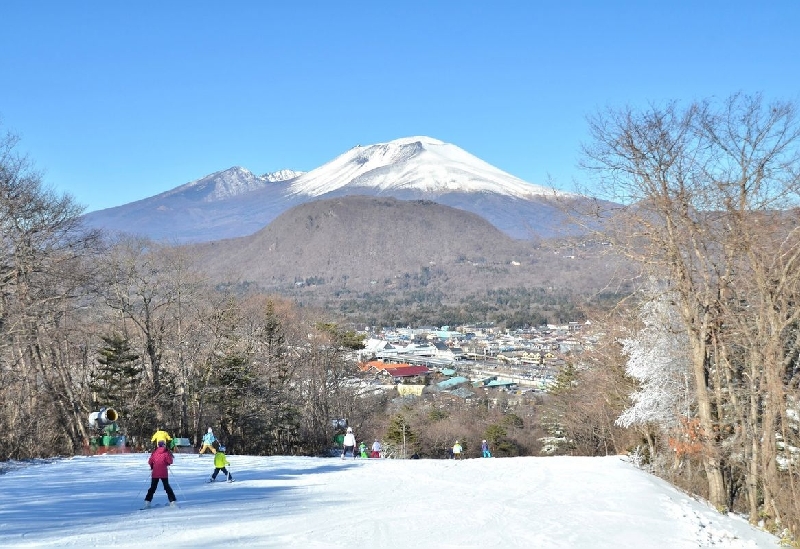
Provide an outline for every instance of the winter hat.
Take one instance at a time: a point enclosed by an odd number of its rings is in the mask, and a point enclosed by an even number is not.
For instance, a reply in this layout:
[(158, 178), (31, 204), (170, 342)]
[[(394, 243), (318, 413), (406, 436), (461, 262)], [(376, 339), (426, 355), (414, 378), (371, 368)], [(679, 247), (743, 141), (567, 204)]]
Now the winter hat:
[(223, 452), (227, 451), (226, 450), (226, 447), (224, 445), (220, 445), (218, 451)]
[(212, 433), (213, 432), (211, 427), (208, 428), (208, 433)]
[(347, 427), (347, 432), (352, 432), (352, 428), (351, 427)]

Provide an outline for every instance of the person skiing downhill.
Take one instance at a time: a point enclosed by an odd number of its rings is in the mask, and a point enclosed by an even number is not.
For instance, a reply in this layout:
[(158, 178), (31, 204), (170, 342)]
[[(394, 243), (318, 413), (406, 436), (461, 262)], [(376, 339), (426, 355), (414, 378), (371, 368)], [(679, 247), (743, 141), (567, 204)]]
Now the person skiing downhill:
[(342, 459), (344, 459), (348, 451), (349, 451), (355, 460), (356, 456), (355, 450), (356, 446), (356, 440), (351, 427), (347, 427), (347, 431), (343, 441), (343, 446)]
[(169, 474), (168, 469), (173, 462), (173, 458), (172, 454), (166, 447), (165, 441), (159, 441), (157, 447), (152, 453), (148, 461), (151, 469), (151, 483), (145, 498), (143, 509), (149, 508), (160, 479), (168, 498), (169, 506), (176, 506), (176, 498), (168, 479)]
[(216, 454), (217, 450), (214, 448), (213, 443), (217, 440), (214, 435), (211, 427), (209, 427), (206, 434), (203, 437), (203, 443), (198, 453), (201, 456), (206, 450), (210, 450), (212, 454)]
[(214, 482), (220, 471), (227, 477), (227, 482), (233, 482), (234, 480), (231, 473), (225, 468), (231, 464), (227, 460), (225, 453), (226, 447), (220, 444), (218, 451), (214, 454), (214, 462), (215, 468), (208, 482)]

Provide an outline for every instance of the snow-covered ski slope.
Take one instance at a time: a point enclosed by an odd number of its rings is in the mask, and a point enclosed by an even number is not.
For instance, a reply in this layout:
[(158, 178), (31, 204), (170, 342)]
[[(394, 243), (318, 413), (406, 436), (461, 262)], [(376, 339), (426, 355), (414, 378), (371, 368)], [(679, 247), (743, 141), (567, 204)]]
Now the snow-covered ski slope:
[(164, 547), (345, 548), (592, 548), (671, 549), (713, 547), (729, 549), (777, 547), (777, 539), (734, 516), (724, 516), (617, 457), (539, 457), (454, 460), (387, 460), (323, 458), (228, 456), (236, 482), (205, 483), (213, 469), (213, 457), (179, 453), (170, 472), (179, 508), (165, 506), (166, 496), (160, 483), (151, 510), (140, 510), (149, 481), (148, 454), (129, 454), (71, 458), (46, 463), (8, 467), (0, 480), (0, 547)]

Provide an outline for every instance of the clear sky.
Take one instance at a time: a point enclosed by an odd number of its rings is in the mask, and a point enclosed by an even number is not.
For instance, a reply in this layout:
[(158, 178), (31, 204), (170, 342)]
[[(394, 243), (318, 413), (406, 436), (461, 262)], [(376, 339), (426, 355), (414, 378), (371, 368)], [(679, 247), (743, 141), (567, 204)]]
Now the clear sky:
[(318, 167), (351, 147), (422, 134), (454, 144), (505, 171), (533, 183), (573, 190), (580, 144), (586, 140), (586, 116), (606, 107), (723, 97), (739, 91), (796, 101), (800, 96), (800, 1), (665, 1), (405, 0), (400, 2), (319, 0), (210, 2), (205, 0), (154, 2), (16, 0), (0, 4), (0, 118), (3, 128), (21, 136), (19, 151), (29, 155), (54, 190), (70, 193), (90, 211), (132, 202), (236, 165), (260, 174), (286, 168), (306, 171)]

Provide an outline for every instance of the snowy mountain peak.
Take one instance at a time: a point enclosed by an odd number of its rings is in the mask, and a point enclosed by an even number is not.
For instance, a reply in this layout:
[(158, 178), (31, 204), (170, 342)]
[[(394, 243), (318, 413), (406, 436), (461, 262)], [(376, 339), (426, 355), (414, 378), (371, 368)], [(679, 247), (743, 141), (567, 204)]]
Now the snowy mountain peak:
[(551, 189), (528, 183), (485, 162), (454, 145), (426, 136), (400, 138), (384, 143), (365, 146), (358, 145), (328, 163), (297, 178), (290, 186), (289, 193), (294, 195), (319, 196), (348, 187), (371, 187), (381, 192), (394, 191), (414, 191), (437, 195), (457, 192), (461, 193), (486, 192), (519, 198), (530, 198), (554, 194)]
[(298, 177), (307, 172), (298, 171), (287, 169), (284, 169), (268, 173), (261, 176), (261, 178), (270, 183), (290, 180)]
[(291, 180), (304, 173), (286, 169), (268, 173), (259, 177), (243, 167), (236, 166), (228, 169), (213, 173), (202, 178), (178, 187), (159, 196), (167, 196), (180, 194), (193, 193), (199, 196), (203, 202), (216, 202), (263, 188), (268, 184)]

